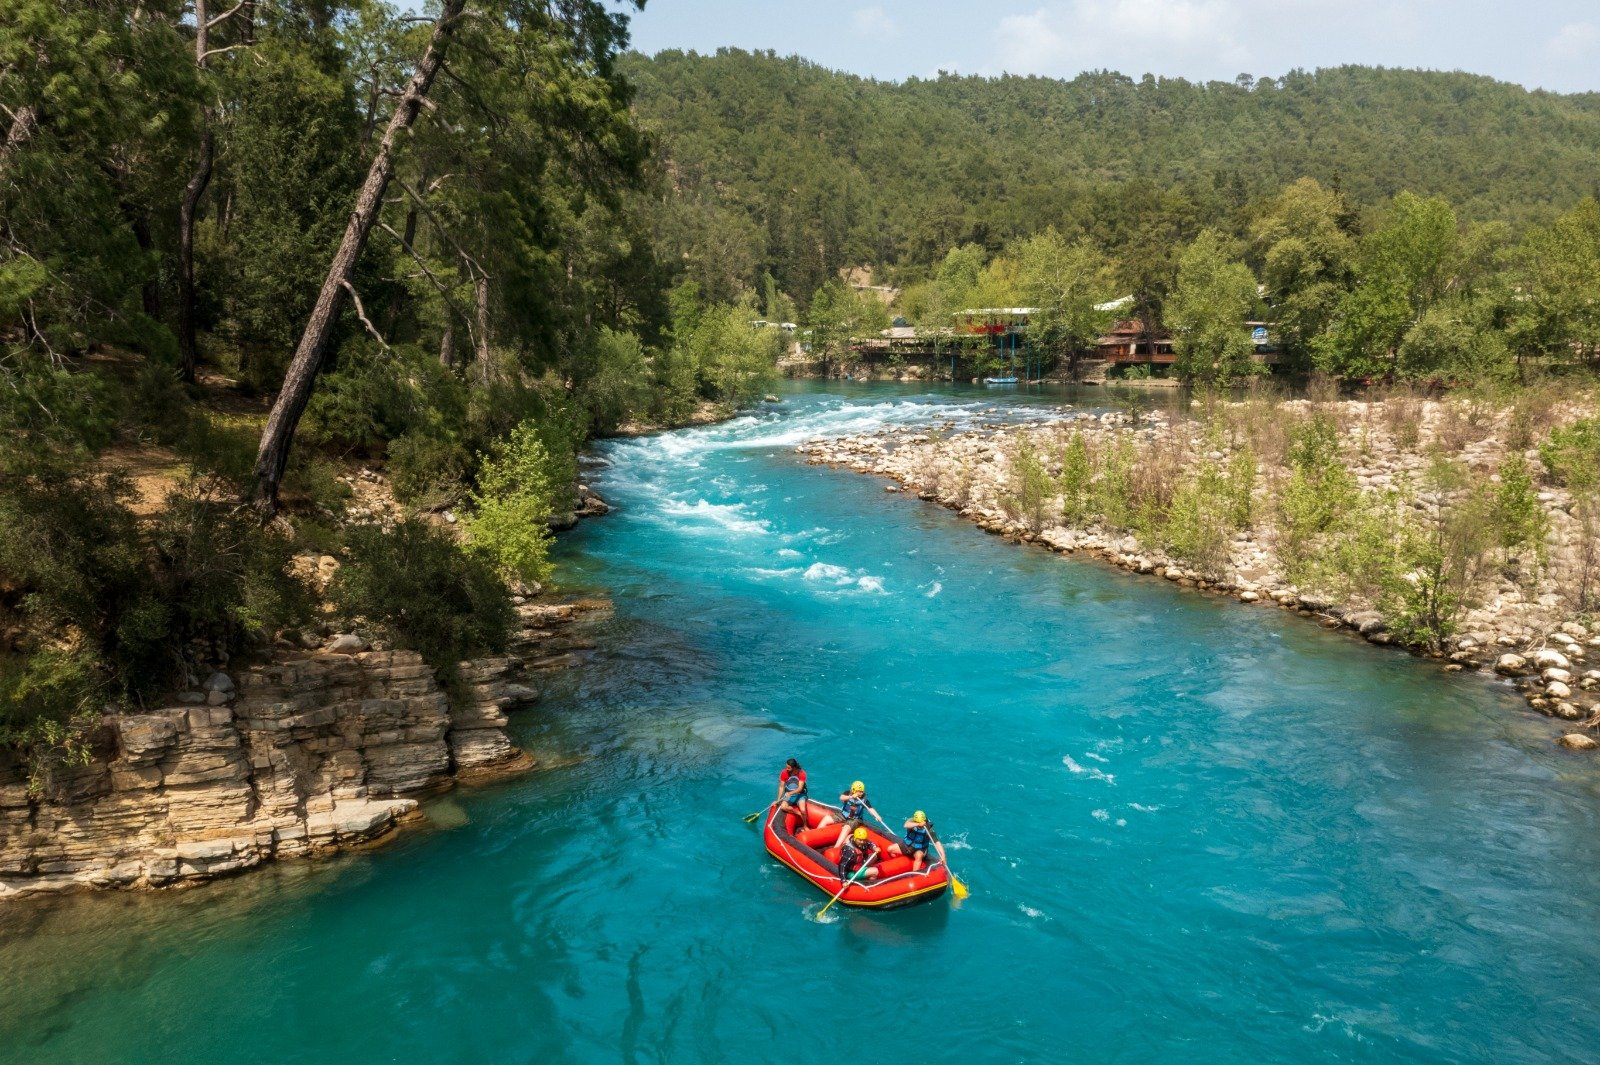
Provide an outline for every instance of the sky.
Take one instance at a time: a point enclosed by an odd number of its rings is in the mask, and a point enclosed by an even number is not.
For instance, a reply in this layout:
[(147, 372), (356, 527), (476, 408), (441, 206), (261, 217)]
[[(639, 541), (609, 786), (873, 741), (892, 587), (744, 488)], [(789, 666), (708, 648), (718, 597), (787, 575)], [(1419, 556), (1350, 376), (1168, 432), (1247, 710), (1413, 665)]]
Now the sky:
[(1111, 69), (1137, 77), (1147, 72), (1196, 80), (1233, 80), (1237, 75), (1278, 76), (1292, 69), (1354, 64), (1467, 71), (1558, 92), (1600, 91), (1600, 0), (993, 0), (987, 3), (914, 0), (650, 0), (633, 18), (633, 46), (649, 55), (667, 48), (712, 52), (723, 45), (801, 55), (824, 66), (887, 80), (935, 76), (941, 70), (970, 74), (1033, 74), (1069, 78), (1084, 70)]

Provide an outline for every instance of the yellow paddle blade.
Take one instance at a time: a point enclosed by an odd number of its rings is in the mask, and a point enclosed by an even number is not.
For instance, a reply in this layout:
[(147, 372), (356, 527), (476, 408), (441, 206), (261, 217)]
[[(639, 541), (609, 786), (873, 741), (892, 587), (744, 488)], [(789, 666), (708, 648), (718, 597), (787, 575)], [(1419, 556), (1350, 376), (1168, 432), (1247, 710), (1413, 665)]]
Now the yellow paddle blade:
[(751, 823), (762, 816), (763, 811), (757, 811), (747, 816), (743, 819), (745, 824)]
[(968, 889), (963, 882), (952, 874), (951, 877), (952, 893), (955, 899), (964, 899), (968, 897), (969, 893)]

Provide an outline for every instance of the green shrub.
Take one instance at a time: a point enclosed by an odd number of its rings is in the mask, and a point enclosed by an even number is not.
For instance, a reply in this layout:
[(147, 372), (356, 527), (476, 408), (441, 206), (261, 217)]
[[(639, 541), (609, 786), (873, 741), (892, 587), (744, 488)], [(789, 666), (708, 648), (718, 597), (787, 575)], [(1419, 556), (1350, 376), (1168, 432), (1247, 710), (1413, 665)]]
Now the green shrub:
[(1093, 457), (1090, 452), (1087, 441), (1081, 432), (1075, 431), (1061, 455), (1061, 472), (1058, 483), (1062, 499), (1062, 517), (1070, 524), (1079, 524), (1089, 516), (1092, 508), (1092, 481), (1095, 473)]
[(645, 353), (638, 336), (602, 327), (596, 340), (591, 365), (586, 376), (575, 389), (579, 405), (588, 412), (592, 431), (602, 434), (611, 433), (646, 404), (647, 365)]
[(465, 448), (454, 438), (412, 431), (391, 442), (387, 450), (387, 470), (395, 496), (402, 502), (424, 509), (437, 510), (454, 503), (465, 493), (465, 483), (470, 473), (471, 457)]
[(118, 406), (109, 383), (102, 376), (58, 368), (48, 359), (24, 352), (0, 355), (0, 438), (7, 442), (0, 450), (0, 471), (13, 468), (15, 462), (29, 452), (94, 451), (106, 446), (114, 436), (118, 417)]
[(474, 510), (465, 523), (473, 547), (491, 561), (505, 578), (544, 583), (550, 576), (548, 553), (551, 540), (547, 525), (562, 492), (568, 491), (569, 462), (553, 457), (541, 437), (540, 426), (526, 421), (492, 454), (482, 459), (477, 490), (470, 495)]
[(284, 628), (300, 626), (313, 615), (314, 605), (309, 589), (291, 574), (292, 543), (262, 528), (253, 513), (213, 479), (194, 479), (172, 495), (150, 534), (154, 550), (151, 583), (167, 607), (166, 629), (156, 639), (180, 650), (189, 640), (204, 640), (211, 649), (236, 653)]
[(1216, 573), (1227, 560), (1232, 529), (1231, 508), (1224, 474), (1213, 462), (1205, 461), (1198, 465), (1192, 475), (1182, 479), (1173, 493), (1160, 527), (1160, 540), (1172, 555), (1205, 571)]
[(1042, 527), (1046, 504), (1054, 492), (1054, 482), (1044, 467), (1037, 449), (1028, 434), (1020, 435), (1012, 463), (1009, 490), (1001, 502), (1012, 515), (1021, 516), (1035, 533)]
[(1527, 464), (1521, 455), (1513, 454), (1502, 464), (1499, 483), (1494, 490), (1489, 515), (1497, 545), (1506, 555), (1520, 548), (1532, 547), (1542, 559), (1549, 526), (1549, 518), (1537, 495), (1537, 488)]
[(36, 797), (43, 792), (56, 769), (66, 766), (87, 764), (90, 753), (90, 733), (97, 726), (106, 691), (105, 675), (98, 660), (89, 652), (50, 648), (30, 653), (0, 654), (0, 745), (19, 751), (28, 774), (28, 792)]
[(1257, 460), (1254, 450), (1246, 444), (1238, 448), (1230, 457), (1224, 490), (1226, 498), (1227, 510), (1230, 522), (1237, 530), (1249, 530), (1254, 522), (1254, 492), (1257, 474)]
[(419, 519), (407, 518), (387, 533), (374, 526), (360, 527), (347, 533), (347, 555), (330, 592), (340, 614), (351, 623), (364, 622), (396, 645), (414, 650), (447, 679), (453, 677), (458, 662), (475, 655), (504, 651), (515, 617), (506, 587), (492, 564), (478, 553), (465, 551), (447, 534)]
[(1572, 487), (1593, 487), (1600, 479), (1600, 418), (1585, 418), (1555, 429), (1539, 448), (1540, 456), (1547, 472), (1556, 482)]
[(345, 505), (354, 494), (350, 486), (340, 478), (338, 467), (328, 459), (307, 447), (292, 455), (283, 481), (282, 494), (286, 500), (302, 500), (314, 507), (337, 515), (343, 511)]

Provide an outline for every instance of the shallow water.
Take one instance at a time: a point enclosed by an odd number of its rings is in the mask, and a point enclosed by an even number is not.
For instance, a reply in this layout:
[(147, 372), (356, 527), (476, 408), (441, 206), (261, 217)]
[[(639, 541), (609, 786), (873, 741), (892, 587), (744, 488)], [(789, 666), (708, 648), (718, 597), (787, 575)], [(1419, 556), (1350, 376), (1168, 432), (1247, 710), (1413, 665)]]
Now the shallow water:
[[(604, 445), (592, 481), (618, 509), (563, 542), (564, 580), (613, 594), (618, 608), (588, 669), (565, 676), (515, 727), (530, 748), (584, 754), (581, 764), (434, 803), (437, 825), (380, 851), (277, 869), (182, 895), (93, 897), (0, 917), (0, 1059), (11, 1061), (726, 1061), (823, 1054), (885, 1061), (1600, 1061), (1599, 795), (1593, 762), (1557, 751), (1550, 728), (1499, 686), (1457, 677), (1290, 618), (1004, 542), (868, 478), (801, 464), (791, 445), (813, 434), (940, 418), (1048, 416), (1048, 404), (980, 390), (796, 386), (781, 405), (726, 425)], [(767, 857), (742, 815), (763, 806), (787, 755), (804, 762), (819, 796), (862, 776), (890, 821), (925, 807), (973, 896), (884, 915), (835, 910), (816, 923), (822, 896)]]

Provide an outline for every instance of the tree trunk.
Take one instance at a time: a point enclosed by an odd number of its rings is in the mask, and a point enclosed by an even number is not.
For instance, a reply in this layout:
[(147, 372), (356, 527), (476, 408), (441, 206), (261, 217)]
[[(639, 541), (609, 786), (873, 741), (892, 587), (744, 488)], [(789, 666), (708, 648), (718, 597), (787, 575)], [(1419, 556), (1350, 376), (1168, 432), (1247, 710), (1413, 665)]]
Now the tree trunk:
[(17, 109), (13, 120), (4, 142), (0, 147), (0, 178), (4, 177), (6, 167), (12, 155), (30, 139), (38, 124), (38, 114), (35, 108), (30, 105), (25, 105)]
[(452, 325), (446, 327), (441, 342), (439, 357), (440, 365), (446, 368), (452, 368), (454, 361), (454, 329)]
[(260, 442), (255, 472), (257, 481), (256, 506), (264, 519), (270, 519), (278, 509), (277, 494), (296, 429), (313, 390), (314, 384), (345, 297), (345, 285), (351, 281), (358, 260), (381, 209), (386, 188), (393, 175), (396, 141), (413, 123), (443, 61), (450, 34), (467, 0), (444, 0), (430, 42), (398, 104), (375, 155), (338, 248), (272, 408)]
[(479, 272), (475, 285), (476, 317), (477, 321), (476, 350), (475, 354), (482, 383), (486, 387), (492, 382), (492, 370), (489, 331), (489, 315), (488, 311), (489, 291), (489, 278)]
[(214, 137), (209, 125), (209, 116), (203, 115), (201, 121), (207, 125), (201, 136), (197, 166), (185, 187), (180, 204), (178, 235), (178, 285), (179, 291), (178, 336), (182, 377), (185, 382), (195, 382), (198, 362), (194, 254), (194, 231), (199, 205), (211, 178), (214, 158)]

